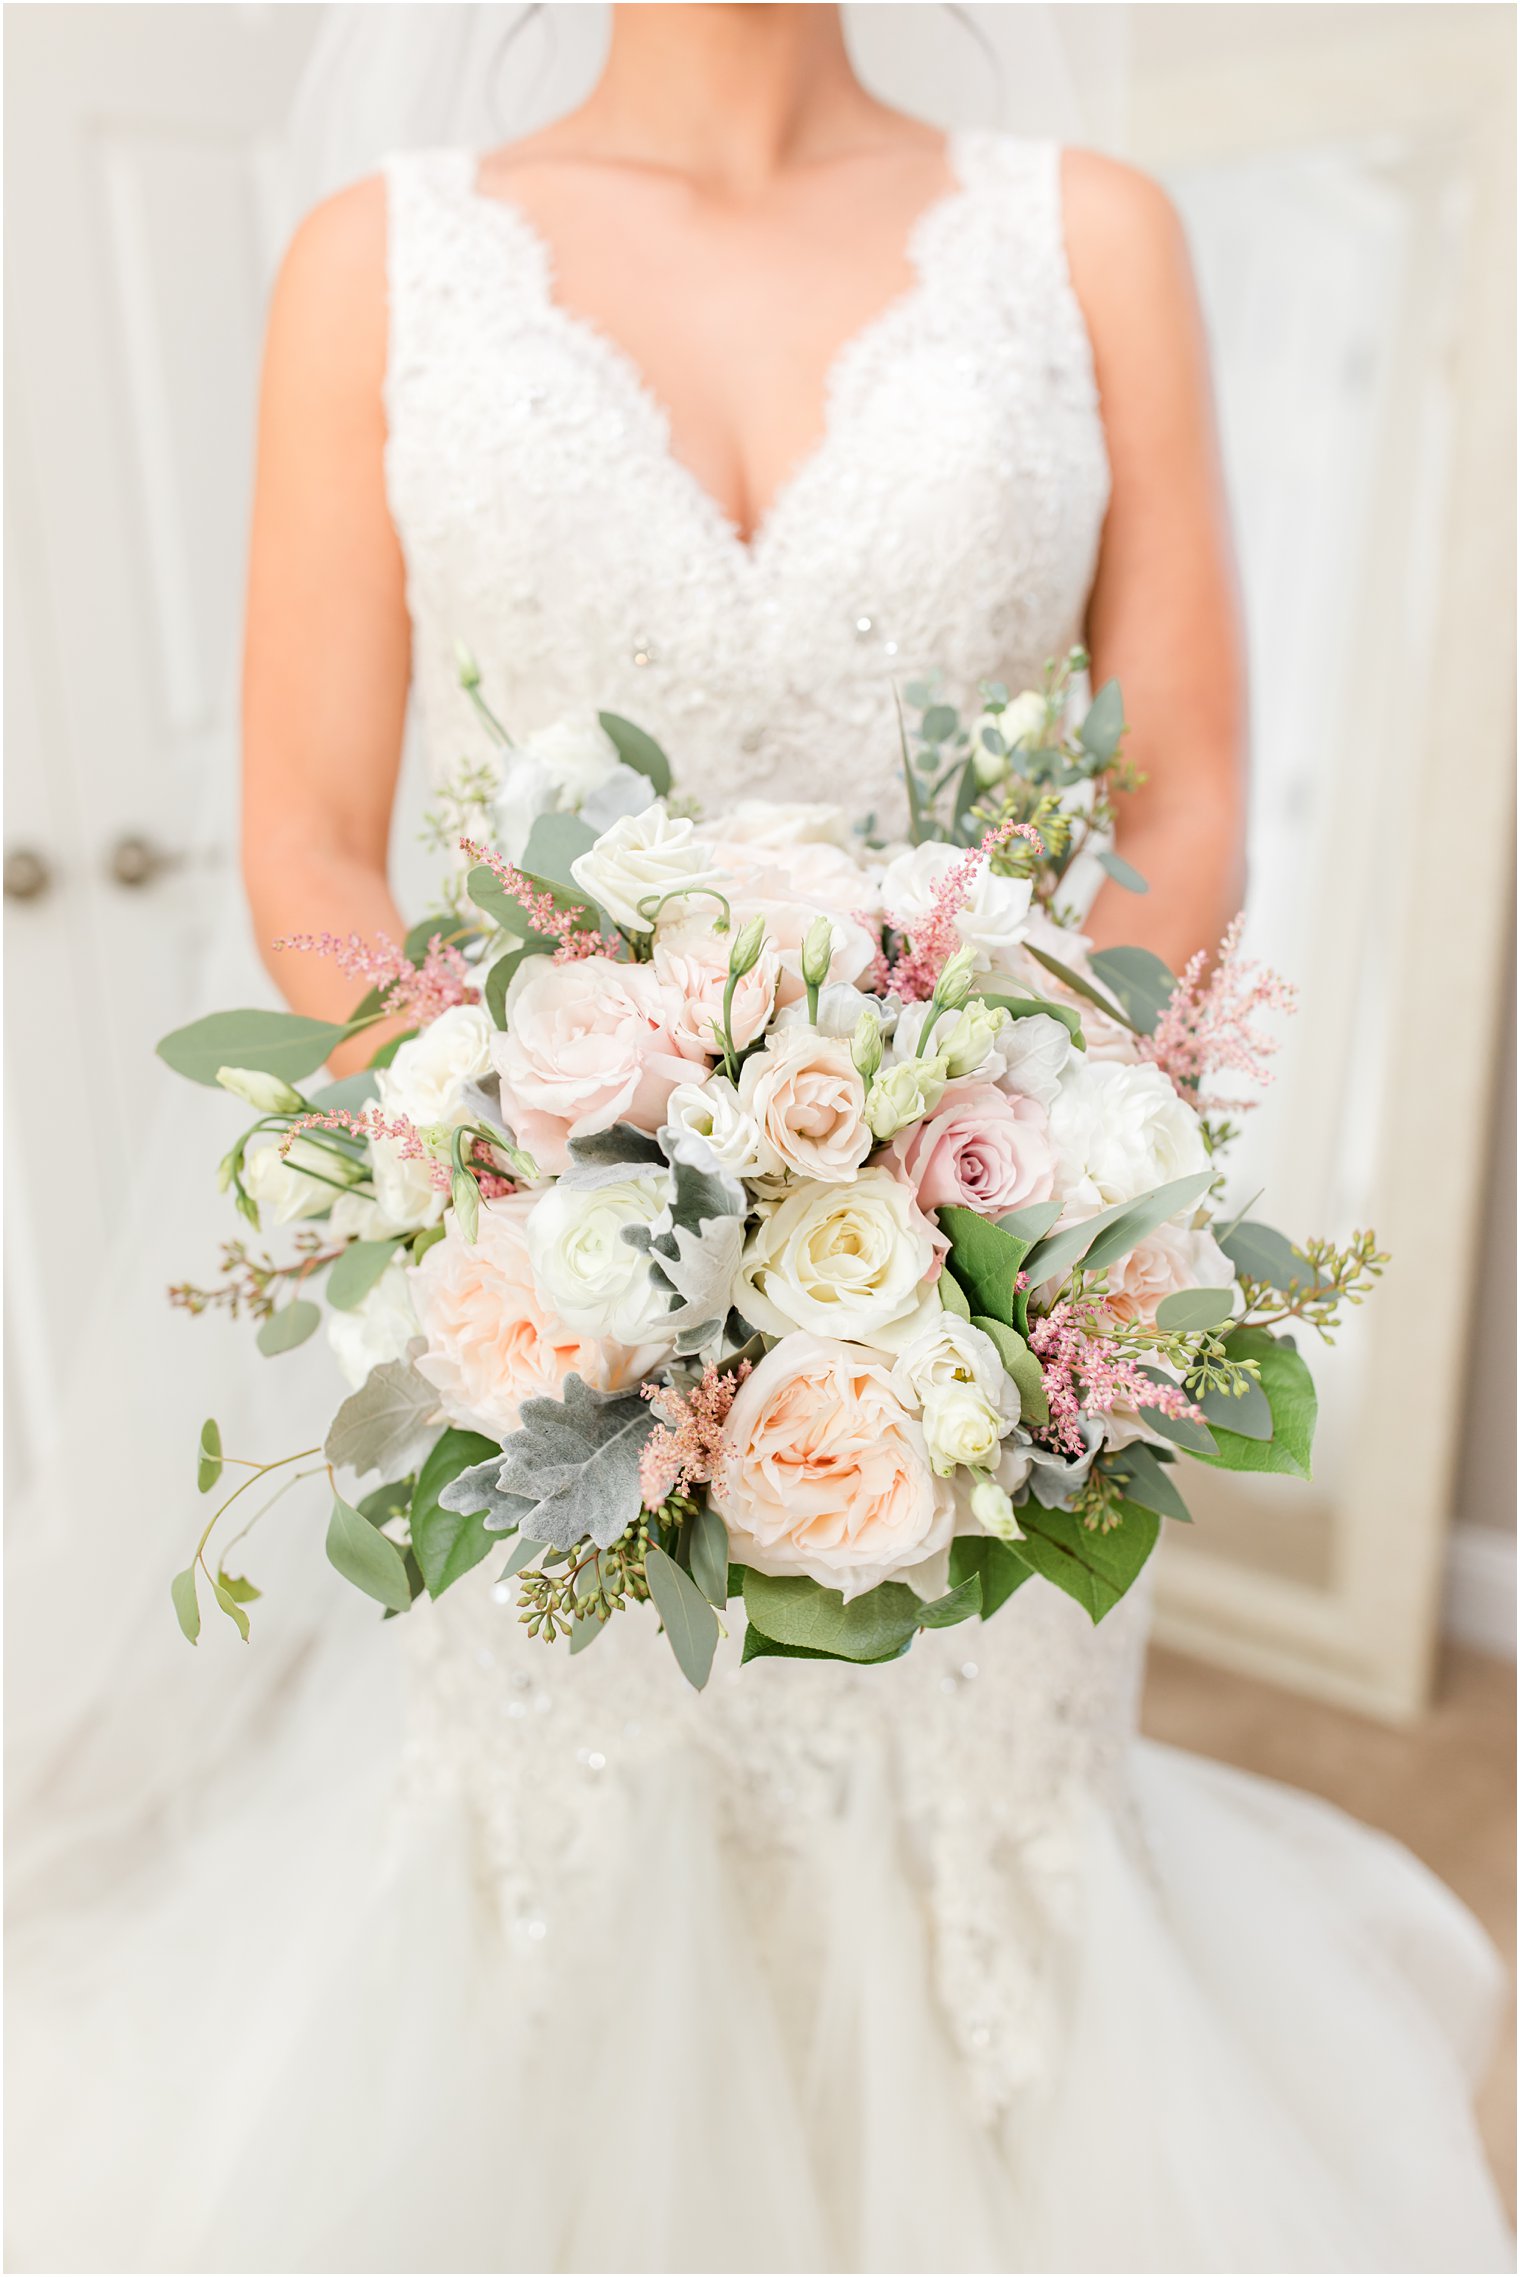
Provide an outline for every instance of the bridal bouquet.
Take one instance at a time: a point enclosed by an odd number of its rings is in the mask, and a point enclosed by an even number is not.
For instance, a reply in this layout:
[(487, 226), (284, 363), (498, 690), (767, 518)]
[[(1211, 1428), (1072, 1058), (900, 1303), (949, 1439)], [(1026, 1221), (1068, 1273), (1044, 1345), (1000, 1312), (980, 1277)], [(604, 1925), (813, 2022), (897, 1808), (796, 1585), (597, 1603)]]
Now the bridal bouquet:
[[(328, 1478), (330, 1561), (390, 1614), (449, 1589), (501, 1541), (529, 1631), (580, 1650), (629, 1606), (650, 1601), (683, 1673), (702, 1686), (733, 1600), (743, 1599), (744, 1654), (889, 1661), (926, 1629), (993, 1614), (1026, 1582), (1055, 1584), (1099, 1620), (1135, 1581), (1166, 1518), (1186, 1520), (1182, 1463), (1308, 1476), (1316, 1394), (1289, 1325), (1327, 1331), (1382, 1267), (1371, 1237), (1296, 1247), (1262, 1223), (1220, 1215), (1220, 1164), (1233, 1094), (1262, 1077), (1284, 985), (1241, 959), (1236, 933), (1178, 977), (1144, 949), (1091, 950), (1068, 906), (1078, 862), (1145, 889), (1107, 843), (1114, 794), (1126, 786), (1121, 700), (1112, 684), (1075, 720), (1076, 655), (1023, 695), (987, 684), (969, 721), (930, 684), (907, 689), (902, 739), (911, 837), (890, 846), (830, 806), (744, 802), (703, 817), (677, 796), (665, 755), (639, 728), (610, 714), (513, 746), (464, 675), (499, 748), (453, 792), (442, 825), (463, 847), (447, 910), (398, 946), (305, 937), (282, 946), (329, 957), (370, 989), (345, 1026), (256, 1010), (215, 1015), (164, 1039), (168, 1064), (245, 1100), (257, 1116), (222, 1160), (221, 1179), (250, 1230), (290, 1229), (280, 1251), (230, 1243), (220, 1286), (172, 1292), (181, 1305), (251, 1314), (266, 1356), (298, 1349), (322, 1324), (351, 1387), (320, 1449), (244, 1470), (173, 1589), (181, 1627), (196, 1640), (203, 1587), (246, 1636), (254, 1586), (208, 1553), (221, 1512), (275, 1471)], [(336, 1045), (384, 1022), (393, 1036), (363, 1075), (303, 1090)], [(199, 1446), (203, 1493), (233, 1461), (208, 1421)]]

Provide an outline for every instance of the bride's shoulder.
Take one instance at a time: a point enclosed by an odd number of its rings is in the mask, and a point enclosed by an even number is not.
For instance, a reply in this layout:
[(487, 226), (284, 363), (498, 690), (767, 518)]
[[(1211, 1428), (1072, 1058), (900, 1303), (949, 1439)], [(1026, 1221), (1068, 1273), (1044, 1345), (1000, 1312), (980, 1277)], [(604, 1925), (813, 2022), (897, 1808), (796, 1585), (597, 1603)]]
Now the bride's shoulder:
[(387, 190), (384, 176), (377, 173), (340, 190), (313, 207), (298, 225), (286, 249), (272, 296), (269, 321), (269, 356), (325, 363), (332, 377), (368, 375), (384, 367), (386, 327)]
[(1105, 338), (1134, 323), (1144, 329), (1166, 324), (1192, 305), (1193, 286), (1185, 235), (1177, 211), (1163, 186), (1144, 171), (1095, 151), (1070, 146), (1060, 152), (1062, 216), (1070, 279), (1099, 352)]

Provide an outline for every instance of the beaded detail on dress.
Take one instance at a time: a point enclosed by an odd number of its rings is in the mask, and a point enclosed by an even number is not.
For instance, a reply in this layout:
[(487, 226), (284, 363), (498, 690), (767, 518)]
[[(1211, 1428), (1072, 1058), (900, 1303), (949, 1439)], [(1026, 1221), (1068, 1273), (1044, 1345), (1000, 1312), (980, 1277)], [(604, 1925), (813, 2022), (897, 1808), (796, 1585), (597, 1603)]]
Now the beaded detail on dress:
[(911, 285), (840, 349), (828, 378), (825, 426), (747, 545), (712, 497), (672, 454), (668, 419), (625, 351), (557, 302), (548, 248), (519, 209), (475, 189), (476, 157), (460, 150), (409, 154), (391, 162), (387, 481), (406, 558), (420, 717), (431, 764), (447, 768), (480, 746), (478, 726), (458, 689), (454, 645), (462, 638), (482, 662), (486, 693), (517, 733), (594, 704), (633, 716), (666, 744), (684, 788), (780, 797), (816, 796), (821, 769), (842, 804), (896, 821), (901, 797), (891, 685), (938, 666), (958, 694), (986, 675), (1022, 688), (1080, 635), (1109, 487), (1088, 335), (1066, 271), (1057, 148), (974, 130), (950, 138), (953, 187), (922, 216), (910, 240)]
[[(901, 797), (891, 684), (938, 666), (957, 695), (994, 674), (1018, 690), (1080, 635), (1107, 498), (1108, 470), (1088, 339), (1066, 270), (1056, 149), (975, 131), (951, 138), (954, 185), (913, 232), (910, 287), (842, 348), (829, 379), (826, 427), (747, 544), (672, 451), (667, 418), (624, 351), (556, 303), (547, 248), (517, 209), (478, 193), (470, 153), (411, 154), (390, 165), (389, 497), (405, 551), (422, 735), (435, 771), (481, 748), (476, 721), (457, 687), (456, 640), (476, 653), (490, 702), (519, 733), (596, 704), (632, 716), (665, 742), (681, 785), (711, 807), (736, 794), (832, 798), (893, 826)], [(544, 1997), (618, 1856), (639, 1842), (640, 1798), (662, 1760), (708, 1791), (735, 1883), (775, 1951), (793, 1885), (867, 1779), (891, 1800), (897, 1852), (928, 1922), (940, 2004), (982, 2111), (1007, 2114), (1049, 2074), (1079, 1816), (1091, 1802), (1120, 1810), (1145, 1628), (1143, 1591), (1097, 1629), (1046, 1585), (1026, 1588), (994, 1621), (923, 1636), (902, 1663), (864, 1670), (722, 1657), (704, 1697), (688, 1694), (647, 1610), (622, 1617), (577, 1660), (530, 1640), (491, 1589), (495, 1559), (407, 1624), (416, 1661), (410, 1777), (424, 1791), (451, 1785), (468, 1800), (505, 1933), (522, 1953), (541, 1955)], [(806, 1955), (792, 1944), (775, 1972), (782, 2001), (807, 1982)]]

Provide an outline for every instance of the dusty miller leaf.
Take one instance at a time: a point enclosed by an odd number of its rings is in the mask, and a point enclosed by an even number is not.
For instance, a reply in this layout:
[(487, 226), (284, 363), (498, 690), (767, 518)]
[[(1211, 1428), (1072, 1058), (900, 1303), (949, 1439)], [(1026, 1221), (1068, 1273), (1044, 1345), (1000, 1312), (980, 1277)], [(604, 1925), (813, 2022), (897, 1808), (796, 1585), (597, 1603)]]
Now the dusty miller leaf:
[(573, 1373), (566, 1379), (562, 1399), (534, 1398), (523, 1403), (520, 1428), (506, 1444), (497, 1483), (500, 1492), (525, 1498), (531, 1506), (519, 1521), (525, 1534), (564, 1550), (587, 1538), (606, 1548), (628, 1528), (640, 1511), (639, 1459), (655, 1420), (646, 1401), (634, 1395), (599, 1395)]

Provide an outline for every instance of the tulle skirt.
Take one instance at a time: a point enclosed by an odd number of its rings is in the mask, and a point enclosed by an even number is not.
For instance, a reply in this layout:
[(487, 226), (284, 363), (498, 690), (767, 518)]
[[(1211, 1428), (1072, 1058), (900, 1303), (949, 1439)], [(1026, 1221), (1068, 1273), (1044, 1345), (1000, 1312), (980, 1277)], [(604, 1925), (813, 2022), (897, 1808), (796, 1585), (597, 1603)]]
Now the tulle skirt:
[(1403, 1850), (1314, 1800), (1149, 1743), (1135, 1746), (1125, 1811), (1074, 1796), (1069, 1915), (1042, 1930), (1010, 1916), (999, 1935), (1050, 1937), (1061, 2022), (1047, 2061), (1000, 2122), (979, 2116), (932, 1987), (931, 1919), (903, 1839), (884, 1760), (864, 1754), (837, 1816), (812, 1828), (762, 1906), (723, 1840), (710, 1766), (677, 1750), (644, 1765), (607, 1849), (584, 1859), (578, 1934), (558, 1953), (552, 1918), (529, 1953), (502, 1936), (466, 1806), (443, 1786), (396, 1806), (393, 1633), (366, 1631), (320, 1681), (295, 1676), (242, 1774), (152, 1866), (13, 1932), (8, 1953), (8, 2267), (18, 2270), (499, 2271), (1468, 2271), (1513, 2268), (1512, 2246), (1468, 2110), (1500, 1982), (1493, 1952), (1463, 1907)]

